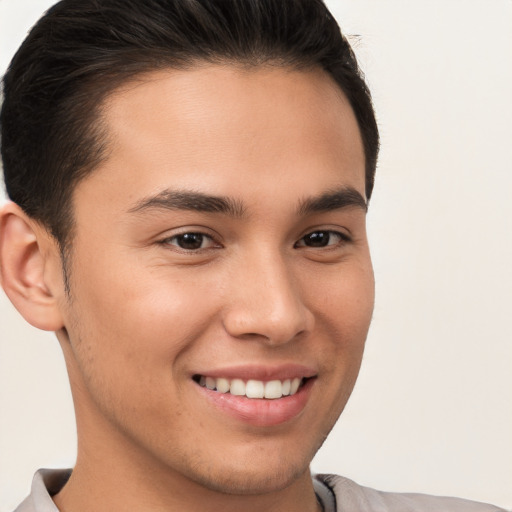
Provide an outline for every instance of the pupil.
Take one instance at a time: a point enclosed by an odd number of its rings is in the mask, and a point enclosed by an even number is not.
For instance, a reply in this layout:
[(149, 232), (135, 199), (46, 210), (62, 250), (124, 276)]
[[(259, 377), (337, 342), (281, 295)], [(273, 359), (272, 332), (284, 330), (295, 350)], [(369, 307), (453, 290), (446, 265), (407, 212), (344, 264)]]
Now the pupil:
[(315, 232), (306, 236), (305, 241), (306, 245), (313, 247), (323, 247), (328, 245), (329, 239), (329, 233), (325, 232)]
[(181, 248), (186, 249), (197, 249), (201, 248), (203, 240), (203, 235), (199, 233), (185, 233), (187, 234), (180, 235), (178, 239), (178, 243)]

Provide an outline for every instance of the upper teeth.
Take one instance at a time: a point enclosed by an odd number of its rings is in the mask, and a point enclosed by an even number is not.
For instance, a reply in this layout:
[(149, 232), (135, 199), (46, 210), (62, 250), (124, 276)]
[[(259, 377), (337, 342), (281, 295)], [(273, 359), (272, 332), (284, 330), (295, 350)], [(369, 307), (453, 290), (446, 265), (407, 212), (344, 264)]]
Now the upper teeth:
[(241, 379), (216, 378), (201, 376), (199, 382), (200, 385), (209, 389), (224, 393), (229, 393), (233, 395), (244, 396), (251, 398), (258, 398), (275, 399), (290, 395), (294, 395), (299, 388), (302, 381), (302, 378), (287, 379), (283, 381), (279, 380), (274, 380), (265, 382), (257, 380), (249, 380), (246, 382)]

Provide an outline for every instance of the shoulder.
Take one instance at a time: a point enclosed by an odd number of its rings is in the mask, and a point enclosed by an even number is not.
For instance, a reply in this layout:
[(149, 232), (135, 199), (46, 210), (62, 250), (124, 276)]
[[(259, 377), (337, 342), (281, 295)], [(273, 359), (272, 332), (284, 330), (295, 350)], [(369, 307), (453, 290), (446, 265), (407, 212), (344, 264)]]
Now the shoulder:
[(59, 491), (67, 481), (71, 473), (71, 469), (63, 470), (40, 469), (35, 474), (32, 483), (30, 495), (16, 508), (14, 512), (59, 512), (51, 497)]
[(359, 485), (351, 480), (337, 475), (317, 475), (316, 478), (330, 488), (335, 497), (337, 511), (350, 512), (359, 512), (363, 510), (367, 512), (507, 512), (502, 509), (491, 505), (450, 497), (443, 497), (412, 493), (396, 493), (380, 491)]
[(28, 496), (15, 510), (14, 512), (32, 512), (35, 510), (33, 502), (30, 496)]

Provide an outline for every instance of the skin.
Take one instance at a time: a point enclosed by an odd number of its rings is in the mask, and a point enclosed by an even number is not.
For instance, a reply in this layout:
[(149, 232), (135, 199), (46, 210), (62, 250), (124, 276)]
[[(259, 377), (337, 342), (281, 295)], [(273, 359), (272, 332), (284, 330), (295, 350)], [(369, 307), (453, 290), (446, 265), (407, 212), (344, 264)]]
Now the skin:
[[(357, 123), (345, 96), (323, 71), (204, 65), (188, 71), (156, 71), (112, 93), (102, 115), (109, 137), (109, 157), (74, 190), (73, 203), (76, 226), (69, 265), (70, 297), (65, 293), (58, 247), (47, 231), (10, 203), (1, 214), (2, 285), (18, 309), (35, 326), (56, 331), (65, 356), (75, 404), (79, 442), (77, 464), (68, 485), (53, 499), (62, 511), (161, 510), (219, 510), (312, 511), (318, 509), (307, 467), (348, 401), (357, 376), (373, 308), (374, 282), (366, 235), (364, 204), (311, 209), (298, 207), (335, 191), (357, 191), (364, 202), (364, 155)], [(208, 400), (191, 375), (248, 364), (264, 368), (288, 364), (304, 365), (315, 372), (308, 398), (300, 413), (279, 425), (257, 426), (226, 414)], [(158, 205), (178, 190), (226, 198), (238, 208), (233, 212), (210, 212)], [(182, 248), (183, 233), (204, 233), (199, 249)], [(327, 246), (311, 246), (310, 233), (323, 233)]]

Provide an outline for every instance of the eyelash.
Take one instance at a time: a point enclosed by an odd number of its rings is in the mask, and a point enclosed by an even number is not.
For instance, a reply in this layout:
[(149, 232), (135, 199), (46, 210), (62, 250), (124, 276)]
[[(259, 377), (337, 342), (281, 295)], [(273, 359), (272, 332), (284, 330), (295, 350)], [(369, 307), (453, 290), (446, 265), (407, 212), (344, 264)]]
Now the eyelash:
[[(198, 231), (189, 231), (181, 233), (162, 239), (159, 243), (165, 246), (173, 245), (179, 250), (189, 253), (194, 253), (220, 247), (221, 246), (211, 235)], [(325, 230), (317, 229), (306, 234), (294, 244), (294, 248), (327, 249), (333, 249), (351, 241), (351, 238), (345, 233), (333, 230), (323, 229)], [(186, 237), (198, 237), (197, 241), (201, 246), (193, 248), (187, 248), (179, 245), (180, 237), (182, 240)], [(309, 237), (310, 241), (315, 239), (319, 245), (306, 245), (305, 240)], [(212, 245), (208, 247), (201, 247), (206, 239), (209, 240)], [(338, 237), (337, 243), (330, 243), (333, 237)], [(329, 236), (326, 240), (324, 239), (325, 235)]]
[[(212, 248), (216, 248), (215, 245), (220, 246), (214, 239), (212, 236), (202, 232), (196, 231), (189, 231), (181, 233), (163, 239), (160, 243), (163, 245), (171, 245), (176, 246), (179, 250), (192, 253), (207, 250)], [(212, 243), (212, 247), (208, 247), (188, 248), (182, 247), (177, 243), (173, 243), (173, 240), (177, 242), (180, 238), (182, 239), (188, 236), (200, 237), (201, 246), (204, 240), (208, 240)]]
[[(331, 249), (339, 247), (347, 243), (351, 242), (351, 238), (345, 233), (338, 231), (326, 229), (320, 229), (309, 232), (300, 239), (294, 246), (295, 247), (318, 248), (322, 249), (327, 248), (331, 248)], [(327, 243), (324, 245), (312, 246), (308, 246), (302, 243), (307, 238), (317, 237), (320, 244), (323, 244), (323, 240), (317, 235), (323, 236), (328, 235)], [(337, 242), (333, 244), (329, 243), (333, 236), (338, 238)]]

